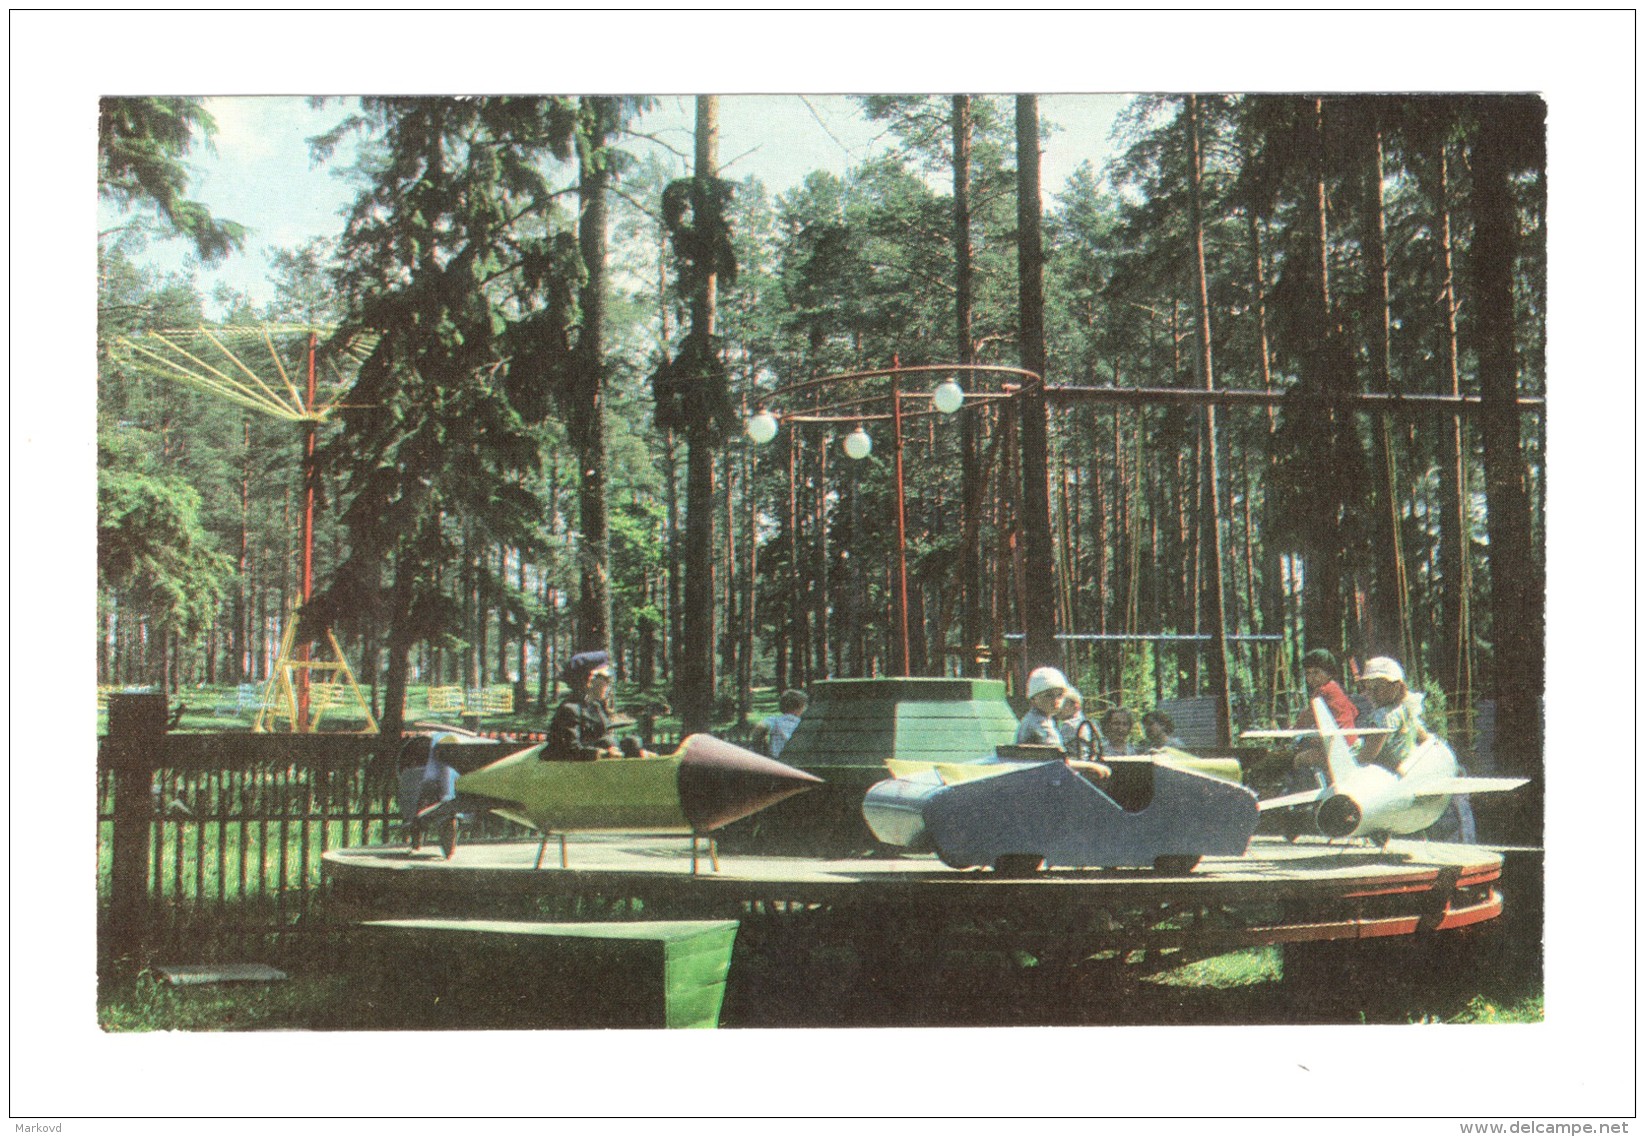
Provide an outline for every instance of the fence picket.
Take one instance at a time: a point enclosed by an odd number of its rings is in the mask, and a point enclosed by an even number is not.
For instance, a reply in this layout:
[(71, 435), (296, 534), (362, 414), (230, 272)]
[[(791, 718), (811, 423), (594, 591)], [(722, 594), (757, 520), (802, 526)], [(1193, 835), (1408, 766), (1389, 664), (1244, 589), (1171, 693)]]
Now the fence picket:
[(285, 923), (285, 893), (288, 880), (288, 861), (289, 843), (287, 839), (287, 813), (290, 803), (290, 767), (283, 771), (277, 770), (274, 776), (275, 785), (280, 789), (280, 806), (277, 824), (279, 848), (279, 873), (274, 895), (274, 903), (277, 922)]
[[(227, 936), (265, 936), (310, 915), (313, 895), (323, 883), (323, 854), (333, 848), (400, 840), (396, 771), (363, 764), (358, 742), (310, 746), (291, 757), (253, 757), (190, 737), (175, 752), (159, 751), (148, 786), (148, 844), (137, 864), (145, 865), (150, 934), (155, 943), (176, 941), (205, 916)], [(116, 798), (114, 769), (102, 768), (98, 776), (98, 897), (105, 903), (114, 901), (111, 855)], [(487, 815), (464, 826), (464, 841), (526, 836), (524, 827)]]
[[(313, 767), (304, 767), (301, 774), (302, 789), (299, 800), (301, 819), (300, 825), (299, 848), (300, 880), (305, 882), (309, 879), (310, 867), (310, 852), (309, 845), (313, 792)], [(305, 887), (299, 891), (298, 902), (300, 917), (306, 918), (308, 910), (308, 898), (309, 890)]]

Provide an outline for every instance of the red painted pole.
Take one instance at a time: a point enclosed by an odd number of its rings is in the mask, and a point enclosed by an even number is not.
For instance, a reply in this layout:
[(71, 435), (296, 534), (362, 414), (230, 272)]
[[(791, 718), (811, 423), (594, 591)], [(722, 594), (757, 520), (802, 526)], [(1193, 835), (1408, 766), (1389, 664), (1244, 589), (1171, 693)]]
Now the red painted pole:
[[(907, 578), (905, 496), (900, 380), (894, 370), (891, 376), (892, 414), (894, 432), (895, 478), (896, 483), (899, 611), (901, 658), (901, 676), (908, 677), (911, 671), (908, 617), (908, 582)], [(893, 367), (898, 365), (894, 356)]]
[[(313, 575), (314, 520), (317, 472), (315, 457), (317, 423), (310, 417), (305, 424), (305, 450), (303, 467), (304, 499), (301, 610), (306, 609), (312, 597)], [(297, 717), (293, 727), (294, 731), (305, 732), (309, 730), (310, 694), (310, 679), (308, 666), (298, 668), (297, 685)], [(311, 414), (317, 401), (316, 368), (317, 333), (311, 331), (308, 345), (306, 401), (305, 410)], [(310, 660), (310, 646), (306, 638), (298, 646), (298, 661), (305, 666)]]

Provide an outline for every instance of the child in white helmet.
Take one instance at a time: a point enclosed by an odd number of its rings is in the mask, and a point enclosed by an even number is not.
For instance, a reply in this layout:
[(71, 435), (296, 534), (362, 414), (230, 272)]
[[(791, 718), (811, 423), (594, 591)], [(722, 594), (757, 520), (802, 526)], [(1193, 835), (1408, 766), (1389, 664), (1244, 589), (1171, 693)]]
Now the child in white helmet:
[(1063, 749), (1063, 743), (1058, 727), (1056, 716), (1064, 695), (1070, 686), (1065, 676), (1055, 667), (1042, 667), (1034, 670), (1028, 678), (1027, 692), (1030, 708), (1019, 723), (1015, 741), (1019, 745), (1048, 745)]

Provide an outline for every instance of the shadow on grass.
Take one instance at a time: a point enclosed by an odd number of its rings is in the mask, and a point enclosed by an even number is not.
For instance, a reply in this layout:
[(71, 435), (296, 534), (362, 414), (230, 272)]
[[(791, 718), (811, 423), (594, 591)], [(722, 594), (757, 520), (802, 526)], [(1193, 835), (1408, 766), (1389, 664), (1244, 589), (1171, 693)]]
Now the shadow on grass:
[[(726, 985), (720, 1024), (726, 1028), (1173, 1025), (1266, 1025), (1538, 1022), (1544, 1016), (1540, 948), (1501, 930), (1473, 929), (1431, 937), (1251, 949), (1184, 963), (1106, 952), (1079, 959), (1040, 959), (1023, 949), (964, 950), (898, 938), (895, 931), (864, 942), (814, 929), (786, 935), (745, 921)], [(134, 956), (106, 959), (99, 988), (98, 1024), (108, 1031), (539, 1029), (637, 1024), (630, 1007), (622, 1021), (603, 1019), (602, 995), (635, 986), (617, 965), (597, 975), (555, 976), (532, 971), (505, 950), (482, 952), (439, 974), (423, 974), (414, 958), (366, 959), (367, 938), (348, 926), (320, 926), (256, 940), (198, 935), (191, 958)], [(286, 982), (171, 988), (153, 972), (156, 962), (269, 962), (291, 975)]]

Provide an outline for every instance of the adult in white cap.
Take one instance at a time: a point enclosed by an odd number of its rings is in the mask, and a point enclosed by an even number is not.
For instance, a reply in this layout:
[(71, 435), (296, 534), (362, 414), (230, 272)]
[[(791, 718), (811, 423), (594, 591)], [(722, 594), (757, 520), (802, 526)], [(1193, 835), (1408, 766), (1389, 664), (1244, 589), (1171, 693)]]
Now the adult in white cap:
[(1062, 748), (1063, 744), (1057, 725), (1056, 715), (1065, 694), (1071, 686), (1061, 671), (1053, 667), (1040, 667), (1030, 673), (1027, 684), (1029, 709), (1020, 722), (1015, 740), (1018, 745), (1048, 745)]
[(1376, 763), (1397, 773), (1416, 748), (1428, 740), (1430, 733), (1421, 721), (1421, 699), (1409, 692), (1404, 671), (1398, 662), (1388, 657), (1375, 657), (1366, 661), (1359, 681), (1374, 706), (1359, 722), (1365, 727), (1392, 730), (1390, 734), (1374, 734), (1366, 736), (1359, 754), (1360, 763)]

